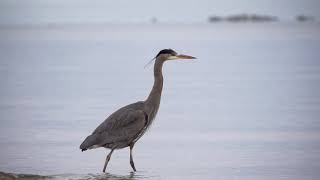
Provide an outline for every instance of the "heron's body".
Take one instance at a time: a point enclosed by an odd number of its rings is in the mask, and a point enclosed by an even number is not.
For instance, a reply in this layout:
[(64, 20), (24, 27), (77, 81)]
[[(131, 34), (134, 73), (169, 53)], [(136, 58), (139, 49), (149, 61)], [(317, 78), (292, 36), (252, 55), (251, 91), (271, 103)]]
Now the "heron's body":
[[(174, 51), (170, 50), (163, 50), (159, 52), (156, 58), (154, 68), (154, 78), (155, 78), (153, 87), (148, 97), (145, 101), (140, 101), (123, 107), (118, 110), (112, 114), (103, 122), (96, 128), (92, 134), (88, 136), (80, 146), (80, 148), (83, 151), (94, 148), (103, 147), (111, 149), (111, 152), (108, 154), (103, 171), (104, 173), (108, 162), (114, 149), (121, 149), (126, 147), (130, 147), (130, 163), (134, 171), (136, 170), (133, 162), (132, 153), (132, 149), (134, 145), (150, 126), (156, 115), (159, 108), (163, 84), (162, 67), (164, 62), (171, 56), (178, 57)], [(193, 57), (184, 55), (180, 56), (187, 59), (194, 59)]]

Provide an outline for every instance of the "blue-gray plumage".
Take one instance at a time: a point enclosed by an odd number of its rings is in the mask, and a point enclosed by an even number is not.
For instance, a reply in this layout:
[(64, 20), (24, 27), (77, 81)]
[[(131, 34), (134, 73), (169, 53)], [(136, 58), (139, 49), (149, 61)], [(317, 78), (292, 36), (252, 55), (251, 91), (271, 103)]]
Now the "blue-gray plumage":
[(155, 58), (154, 73), (154, 84), (152, 89), (148, 97), (145, 101), (140, 101), (123, 107), (118, 110), (112, 114), (94, 130), (94, 132), (86, 138), (80, 146), (80, 149), (83, 151), (94, 148), (103, 147), (111, 149), (110, 153), (107, 155), (103, 170), (104, 173), (111, 156), (111, 155), (115, 149), (121, 149), (126, 147), (130, 147), (130, 164), (134, 171), (136, 170), (133, 160), (132, 153), (133, 146), (146, 131), (150, 126), (156, 115), (159, 108), (163, 83), (162, 68), (163, 64), (166, 60), (185, 59), (195, 59), (194, 57), (185, 55), (179, 55), (174, 51), (170, 49), (164, 49), (159, 52)]

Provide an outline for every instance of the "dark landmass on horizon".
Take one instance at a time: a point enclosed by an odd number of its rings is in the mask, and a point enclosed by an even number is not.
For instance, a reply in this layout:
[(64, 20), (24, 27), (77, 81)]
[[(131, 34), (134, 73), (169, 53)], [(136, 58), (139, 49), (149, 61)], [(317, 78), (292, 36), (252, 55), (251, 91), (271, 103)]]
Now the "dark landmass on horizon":
[[(249, 22), (258, 23), (273, 22), (277, 22), (281, 20), (276, 16), (266, 15), (254, 14), (250, 14), (242, 13), (244, 14), (240, 14), (225, 16), (219, 16), (215, 15), (213, 16), (209, 16), (208, 21), (210, 23), (228, 22), (233, 23), (244, 23)], [(315, 21), (315, 18), (311, 16), (303, 15), (298, 15), (295, 17), (295, 21), (300, 22), (311, 22)]]

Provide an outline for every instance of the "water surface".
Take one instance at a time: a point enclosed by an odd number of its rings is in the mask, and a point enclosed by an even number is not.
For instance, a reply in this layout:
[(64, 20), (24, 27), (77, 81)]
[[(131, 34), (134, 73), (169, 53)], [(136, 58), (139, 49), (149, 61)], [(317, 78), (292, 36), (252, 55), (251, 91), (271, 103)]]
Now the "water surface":
[[(288, 24), (263, 24), (171, 25), (74, 25), (0, 27), (0, 122), (0, 171), (18, 174), (33, 174), (65, 179), (199, 179), (318, 179), (320, 175), (320, 49), (320, 24)], [(171, 61), (164, 65), (164, 88), (159, 113), (150, 131), (144, 135), (135, 146), (134, 157), (138, 172), (132, 174), (129, 162), (129, 149), (115, 151), (110, 162), (107, 175), (100, 173), (108, 150), (103, 149), (81, 152), (78, 145), (112, 112), (124, 105), (145, 99), (151, 89), (153, 81), (152, 67), (144, 69), (143, 66), (163, 48), (171, 48), (179, 52), (199, 57), (196, 61)]]

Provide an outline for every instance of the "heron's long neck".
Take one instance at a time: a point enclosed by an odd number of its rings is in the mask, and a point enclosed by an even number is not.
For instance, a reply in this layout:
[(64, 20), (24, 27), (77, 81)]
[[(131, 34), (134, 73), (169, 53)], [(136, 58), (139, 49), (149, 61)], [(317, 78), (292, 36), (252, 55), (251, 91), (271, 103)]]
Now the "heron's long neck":
[(158, 107), (160, 103), (161, 96), (163, 85), (163, 78), (162, 71), (163, 61), (161, 60), (157, 60), (155, 61), (154, 70), (154, 82), (153, 87), (146, 101), (146, 104), (152, 106), (157, 106), (154, 108), (158, 108)]

